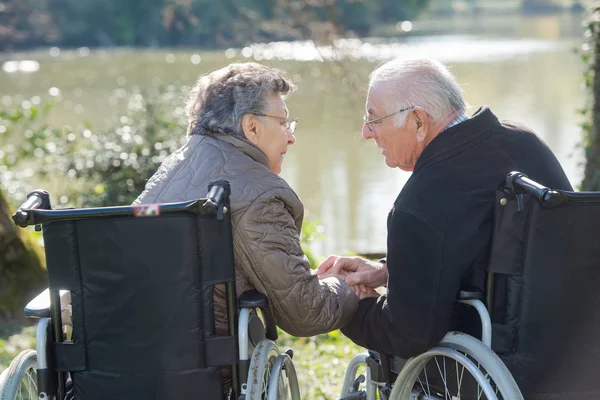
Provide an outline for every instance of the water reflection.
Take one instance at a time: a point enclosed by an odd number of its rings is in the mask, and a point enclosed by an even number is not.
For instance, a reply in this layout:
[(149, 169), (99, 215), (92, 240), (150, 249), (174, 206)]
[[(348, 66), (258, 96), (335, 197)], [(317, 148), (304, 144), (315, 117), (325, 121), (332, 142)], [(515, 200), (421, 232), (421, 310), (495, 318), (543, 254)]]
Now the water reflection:
[[(256, 44), (243, 48), (216, 52), (131, 50), (90, 50), (86, 48), (65, 51), (57, 48), (42, 52), (3, 56), (3, 70), (0, 74), (3, 103), (21, 104), (35, 96), (46, 98), (50, 95), (60, 97), (64, 102), (49, 115), (50, 122), (58, 126), (72, 125), (85, 121), (101, 129), (128, 107), (139, 105), (139, 98), (130, 96), (159, 85), (171, 87), (173, 114), (180, 115), (187, 84), (191, 85), (199, 75), (234, 61), (256, 60), (285, 69), (299, 86), (299, 91), (288, 99), (290, 113), (302, 121), (297, 133), (297, 141), (286, 157), (282, 174), (305, 202), (307, 219), (320, 219), (325, 229), (325, 239), (316, 250), (317, 254), (377, 252), (385, 249), (387, 211), (410, 174), (388, 168), (374, 143), (363, 140), (360, 133), (367, 79), (370, 72), (380, 61), (397, 56), (429, 55), (446, 62), (463, 85), (466, 100), (475, 108), (486, 103), (501, 118), (522, 122), (537, 131), (558, 156), (572, 182), (577, 185), (581, 179), (582, 151), (576, 147), (581, 138), (577, 111), (585, 103), (581, 86), (583, 67), (572, 49), (580, 45), (578, 21), (565, 22), (554, 18), (543, 17), (519, 22), (508, 35), (506, 21), (496, 20), (447, 21), (444, 35), (435, 23), (431, 33), (407, 38), (356, 40), (340, 40), (329, 46), (317, 46), (311, 42)], [(24, 74), (12, 70), (24, 60), (35, 60), (39, 67), (35, 72)], [(185, 135), (185, 126), (173, 130), (173, 136)], [(412, 31), (419, 31), (421, 23), (413, 22)]]
[(532, 53), (545, 52), (557, 49), (563, 50), (569, 47), (568, 42), (527, 39), (514, 40), (500, 39), (488, 39), (474, 36), (461, 35), (457, 36), (431, 36), (419, 38), (395, 39), (372, 39), (365, 41), (358, 39), (344, 39), (336, 40), (333, 45), (323, 46), (316, 46), (313, 41), (257, 43), (243, 48), (239, 54), (244, 58), (248, 58), (258, 61), (269, 60), (290, 61), (341, 61), (365, 59), (371, 62), (383, 61), (397, 57), (415, 57), (436, 54), (436, 58), (443, 62), (450, 61), (457, 62), (498, 61)]
[(2, 66), (2, 70), (7, 73), (24, 72), (35, 72), (39, 70), (40, 65), (37, 61), (31, 60), (24, 60), (20, 61), (8, 61), (4, 62)]

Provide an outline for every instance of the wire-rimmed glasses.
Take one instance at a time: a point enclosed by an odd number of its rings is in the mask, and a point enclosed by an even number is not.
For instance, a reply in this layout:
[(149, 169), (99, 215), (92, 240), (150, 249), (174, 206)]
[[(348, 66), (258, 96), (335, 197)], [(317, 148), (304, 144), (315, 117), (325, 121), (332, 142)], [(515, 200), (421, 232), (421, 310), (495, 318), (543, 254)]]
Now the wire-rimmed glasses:
[(277, 119), (284, 123), (288, 132), (293, 135), (295, 132), (297, 125), (298, 121), (299, 120), (295, 119), (288, 121), (288, 119), (284, 117), (258, 113), (254, 113), (254, 115), (268, 117)]
[(421, 107), (417, 106), (410, 106), (399, 110), (395, 112), (376, 119), (369, 120), (367, 115), (366, 114), (363, 118), (363, 122), (368, 128), (371, 133), (374, 133), (373, 124), (378, 122), (391, 116), (398, 114), (398, 113), (414, 109), (419, 109), (423, 110)]

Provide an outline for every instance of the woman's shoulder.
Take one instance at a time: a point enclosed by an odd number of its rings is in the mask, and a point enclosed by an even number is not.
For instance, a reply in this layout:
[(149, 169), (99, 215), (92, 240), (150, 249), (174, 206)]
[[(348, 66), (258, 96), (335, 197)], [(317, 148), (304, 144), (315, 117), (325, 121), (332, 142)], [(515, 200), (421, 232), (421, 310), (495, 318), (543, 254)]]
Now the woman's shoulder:
[(236, 205), (246, 207), (262, 207), (268, 203), (280, 203), (285, 207), (298, 212), (303, 212), (303, 206), (299, 197), (284, 179), (275, 174), (270, 171), (257, 169), (255, 172), (250, 170), (243, 174), (234, 176), (230, 183), (232, 192), (232, 206)]

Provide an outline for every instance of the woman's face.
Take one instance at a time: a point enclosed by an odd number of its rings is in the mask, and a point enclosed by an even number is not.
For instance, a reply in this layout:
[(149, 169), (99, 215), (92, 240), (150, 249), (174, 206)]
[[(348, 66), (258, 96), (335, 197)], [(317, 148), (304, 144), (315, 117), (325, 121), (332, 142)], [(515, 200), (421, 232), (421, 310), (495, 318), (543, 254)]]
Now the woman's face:
[(264, 115), (254, 115), (255, 120), (254, 131), (249, 134), (245, 128), (246, 138), (259, 147), (267, 156), (272, 171), (278, 175), (281, 171), (281, 166), (289, 145), (294, 144), (296, 140), (294, 135), (290, 133), (287, 127), (288, 110), (282, 96), (278, 94), (273, 93), (267, 96), (267, 108)]

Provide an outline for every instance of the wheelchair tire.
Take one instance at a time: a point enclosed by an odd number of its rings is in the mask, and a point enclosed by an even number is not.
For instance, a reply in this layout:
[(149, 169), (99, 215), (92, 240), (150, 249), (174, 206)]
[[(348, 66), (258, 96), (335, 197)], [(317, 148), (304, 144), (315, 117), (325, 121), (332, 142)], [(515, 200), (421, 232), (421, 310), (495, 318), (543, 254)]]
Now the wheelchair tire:
[[(284, 395), (286, 399), (289, 393), (292, 400), (300, 400), (300, 394), (296, 371), (291, 358), (288, 354), (283, 353), (283, 354), (278, 355), (274, 361), (270, 376), (268, 390), (268, 400), (280, 400)], [(285, 390), (284, 394), (281, 393), (281, 389)]]
[[(457, 332), (449, 332), (437, 347), (407, 361), (396, 380), (389, 400), (403, 400), (425, 398), (429, 399), (453, 397), (469, 400), (470, 396), (461, 391), (463, 381), (475, 381), (477, 394), (472, 394), (473, 398), (492, 400), (523, 400), (523, 397), (514, 379), (502, 361), (493, 351), (478, 340), (468, 335)], [(432, 371), (434, 364), (439, 372), (443, 388), (436, 386), (430, 386), (429, 380), (433, 377), (428, 377), (426, 370)], [(452, 367), (456, 367), (456, 375), (451, 371)], [(472, 377), (465, 379), (465, 372)], [(448, 370), (447, 365), (451, 366)]]
[[(261, 340), (253, 351), (249, 368), (246, 396), (246, 400), (270, 400), (274, 396), (279, 399), (283, 399), (300, 400), (299, 387), (294, 367), (284, 369), (284, 359), (275, 342), (268, 340)], [(272, 381), (278, 382), (278, 390), (269, 390), (269, 384), (272, 372), (279, 376)]]
[(0, 400), (13, 400), (38, 399), (37, 376), (37, 358), (35, 350), (24, 350), (13, 360), (7, 370), (3, 372), (0, 382)]

